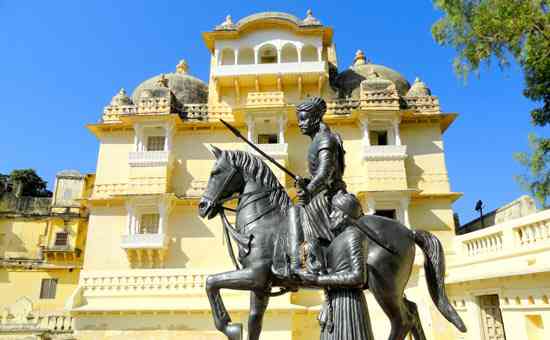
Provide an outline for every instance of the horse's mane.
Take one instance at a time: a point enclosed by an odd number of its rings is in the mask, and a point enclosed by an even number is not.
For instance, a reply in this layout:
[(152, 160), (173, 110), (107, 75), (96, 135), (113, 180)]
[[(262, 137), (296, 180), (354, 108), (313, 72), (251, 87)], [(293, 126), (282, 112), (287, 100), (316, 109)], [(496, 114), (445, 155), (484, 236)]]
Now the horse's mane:
[(276, 188), (269, 196), (269, 202), (280, 210), (284, 215), (291, 205), (291, 201), (285, 190), (271, 170), (262, 159), (250, 153), (236, 150), (224, 150), (222, 153), (222, 157), (226, 158), (233, 166), (242, 170), (244, 175), (249, 177), (257, 181), (261, 181), (262, 185), (268, 188)]

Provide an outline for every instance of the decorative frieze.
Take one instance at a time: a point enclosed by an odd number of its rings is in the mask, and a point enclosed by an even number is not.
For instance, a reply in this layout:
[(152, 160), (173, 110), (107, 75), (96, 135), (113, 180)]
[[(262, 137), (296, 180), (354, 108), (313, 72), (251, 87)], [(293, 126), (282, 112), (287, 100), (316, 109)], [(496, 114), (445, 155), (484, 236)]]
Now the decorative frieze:
[(129, 165), (133, 167), (143, 167), (166, 166), (169, 164), (170, 156), (170, 151), (138, 151), (136, 152), (129, 152)]
[(351, 115), (352, 111), (358, 108), (360, 104), (360, 100), (346, 99), (340, 99), (336, 100), (327, 102), (327, 110), (326, 115), (333, 115), (338, 116), (347, 115)]
[(436, 113), (441, 113), (438, 97), (434, 96), (424, 96), (422, 97), (405, 97), (403, 98), (406, 104), (407, 108), (411, 109), (420, 113), (427, 113), (431, 114)]
[(407, 145), (368, 145), (363, 147), (363, 155), (365, 160), (404, 160), (407, 156)]

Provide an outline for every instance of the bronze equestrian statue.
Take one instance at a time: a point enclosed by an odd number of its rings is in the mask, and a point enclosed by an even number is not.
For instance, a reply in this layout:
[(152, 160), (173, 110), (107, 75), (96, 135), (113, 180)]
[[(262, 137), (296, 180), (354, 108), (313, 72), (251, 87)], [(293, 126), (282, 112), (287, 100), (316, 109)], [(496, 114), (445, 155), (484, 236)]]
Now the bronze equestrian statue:
[[(321, 98), (313, 98), (306, 104), (298, 106), (298, 119), (302, 132), (312, 137), (312, 147), (308, 158), (312, 179), (307, 181), (297, 177), (284, 168), (298, 183), (299, 201), (295, 207), (283, 187), (266, 164), (258, 156), (240, 151), (224, 151), (212, 146), (212, 151), (216, 159), (206, 189), (199, 203), (199, 215), (208, 219), (221, 215), (231, 255), (237, 270), (208, 276), (206, 283), (206, 290), (211, 306), (215, 326), (231, 340), (242, 340), (242, 325), (232, 323), (220, 294), (220, 289), (250, 290), (250, 310), (248, 322), (248, 340), (258, 340), (261, 332), (263, 318), (270, 297), (303, 287), (320, 287), (298, 261), (300, 245), (317, 240), (326, 250), (334, 239), (330, 218), (334, 196), (345, 194), (345, 185), (342, 180), (344, 165), (341, 139), (330, 131), (321, 119), (326, 106)], [(402, 340), (410, 331), (416, 340), (425, 340), (416, 305), (404, 298), (404, 290), (411, 274), (416, 244), (422, 249), (426, 257), (425, 266), (426, 277), (430, 294), (439, 311), (461, 331), (466, 331), (465, 326), (446, 296), (444, 285), (445, 266), (443, 249), (438, 239), (430, 233), (422, 230), (411, 230), (396, 221), (378, 216), (363, 215), (353, 223), (363, 233), (367, 255), (363, 260), (366, 270), (365, 279), (351, 285), (355, 288), (369, 289), (391, 321), (391, 331), (388, 340)], [(237, 200), (235, 227), (231, 226), (226, 217), (224, 203), (233, 199)], [(231, 238), (238, 244), (238, 258), (233, 254), (230, 242)], [(312, 215), (321, 211), (323, 215), (322, 219)], [(280, 287), (279, 292), (272, 292), (272, 287)], [(259, 150), (269, 161), (276, 162)], [(360, 327), (350, 323), (347, 328)]]

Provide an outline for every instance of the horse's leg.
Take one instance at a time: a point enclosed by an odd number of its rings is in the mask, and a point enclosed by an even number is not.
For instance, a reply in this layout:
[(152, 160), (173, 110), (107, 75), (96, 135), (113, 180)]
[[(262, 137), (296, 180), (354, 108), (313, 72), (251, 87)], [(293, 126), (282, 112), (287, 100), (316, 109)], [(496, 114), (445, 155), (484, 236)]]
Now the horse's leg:
[(268, 305), (269, 299), (269, 292), (265, 290), (261, 291), (252, 291), (250, 294), (250, 312), (248, 322), (248, 340), (258, 340), (261, 332), (264, 314)]
[(368, 279), (369, 289), (373, 294), (378, 303), (390, 320), (391, 326), (390, 334), (387, 340), (403, 340), (411, 329), (412, 325), (409, 319), (407, 308), (404, 303), (403, 292), (399, 292), (395, 287), (395, 283), (391, 282), (391, 278), (388, 280), (384, 280), (384, 278), (371, 268), (368, 271)]
[(422, 326), (419, 315), (418, 310), (416, 303), (413, 302), (405, 298), (404, 297), (404, 301), (408, 308), (410, 315), (411, 316), (413, 325), (411, 331), (413, 336), (415, 340), (426, 340), (426, 337), (424, 332)]
[(231, 324), (231, 319), (225, 307), (220, 293), (220, 289), (249, 290), (265, 290), (267, 285), (267, 276), (264, 270), (248, 268), (242, 270), (227, 272), (208, 276), (206, 283), (206, 292), (212, 309), (214, 322), (216, 328), (227, 336), (229, 340), (242, 340), (242, 325), (238, 324)]

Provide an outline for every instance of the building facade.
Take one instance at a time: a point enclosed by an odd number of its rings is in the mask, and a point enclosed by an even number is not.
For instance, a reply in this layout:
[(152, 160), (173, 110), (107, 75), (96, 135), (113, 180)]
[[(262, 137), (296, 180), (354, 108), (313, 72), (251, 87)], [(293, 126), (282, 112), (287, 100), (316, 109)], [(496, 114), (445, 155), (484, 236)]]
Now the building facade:
[[(462, 195), (452, 191), (446, 167), (443, 134), (458, 115), (442, 111), (438, 99), (419, 78), (410, 84), (398, 71), (371, 62), (358, 50), (351, 66), (338, 64), (332, 29), (322, 23), (309, 11), (303, 20), (285, 13), (257, 13), (234, 22), (230, 16), (203, 37), (211, 57), (208, 84), (190, 75), (187, 63), (182, 60), (173, 71), (146, 79), (129, 94), (122, 88), (105, 108), (99, 122), (87, 126), (100, 142), (94, 186), (79, 202), (87, 207), (89, 215), (83, 266), (72, 283), (70, 295), (64, 300), (66, 312), (70, 312), (72, 335), (80, 339), (225, 339), (214, 327), (205, 288), (206, 275), (233, 269), (224, 244), (221, 221), (199, 219), (197, 205), (215, 160), (208, 150), (209, 143), (223, 149), (251, 150), (219, 122), (220, 117), (235, 126), (256, 145), (297, 174), (307, 175), (306, 155), (309, 139), (301, 135), (296, 123), (295, 106), (309, 96), (322, 96), (329, 106), (324, 121), (343, 138), (346, 155), (345, 179), (349, 191), (357, 194), (366, 212), (397, 219), (407, 226), (436, 233), (444, 245), (448, 267), (448, 294), (470, 330), (461, 335), (438, 313), (429, 296), (423, 272), (422, 252), (418, 251), (406, 295), (418, 304), (427, 339), (547, 339), (550, 326), (548, 270), (545, 266), (550, 248), (550, 217), (548, 211), (535, 213), (456, 237), (452, 203)], [(319, 291), (303, 290), (271, 299), (265, 319), (262, 339), (316, 339), (320, 334), (316, 318), (323, 300)], [(234, 321), (246, 324), (250, 300), (247, 292), (223, 291), (223, 297)], [(389, 322), (368, 291), (366, 294), (376, 339), (388, 338)], [(271, 168), (294, 199), (293, 180), (277, 168)]]
[(61, 171), (56, 176), (53, 197), (34, 197), (18, 196), (17, 191), (0, 193), (0, 338), (17, 339), (37, 338), (41, 339), (58, 338), (72, 338), (72, 317), (63, 307), (78, 285), (79, 276), (83, 261), (87, 228), (87, 210), (80, 198), (90, 196), (94, 175), (83, 175), (76, 171)]

